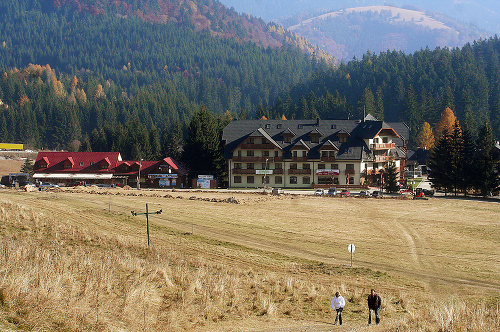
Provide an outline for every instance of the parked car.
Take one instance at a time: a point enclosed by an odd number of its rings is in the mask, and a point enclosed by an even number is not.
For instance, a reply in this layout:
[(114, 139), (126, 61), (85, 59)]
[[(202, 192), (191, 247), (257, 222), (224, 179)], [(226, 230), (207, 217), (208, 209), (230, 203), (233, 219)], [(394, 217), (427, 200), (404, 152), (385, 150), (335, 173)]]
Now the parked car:
[(369, 197), (370, 195), (370, 191), (368, 190), (362, 190), (361, 192), (360, 190), (359, 196), (362, 197)]
[(331, 189), (330, 187), (327, 193), (327, 195), (328, 195), (332, 196), (337, 195), (337, 188), (333, 187)]
[(434, 190), (424, 189), (423, 188), (423, 192), (425, 196), (433, 196), (435, 191)]
[(278, 195), (283, 194), (283, 192), (282, 188), (273, 188), (272, 190), (272, 194), (274, 195)]
[(378, 191), (373, 191), (372, 193), (372, 197), (381, 197), (383, 196), (381, 191), (380, 191), (376, 190)]
[(323, 189), (316, 189), (314, 193), (314, 195), (319, 196), (321, 196), (325, 194), (325, 190)]
[(36, 185), (28, 181), (21, 181), (20, 183), (19, 181), (19, 186), (22, 187), (24, 187), (28, 185), (34, 187), (36, 187)]
[(402, 195), (414, 195), (413, 191), (409, 189), (402, 189), (398, 192)]
[(340, 196), (350, 196), (350, 190), (346, 189), (344, 189), (340, 192)]
[(58, 188), (59, 187), (58, 185), (46, 182), (44, 183), (40, 183), (39, 186), (40, 189), (54, 188)]

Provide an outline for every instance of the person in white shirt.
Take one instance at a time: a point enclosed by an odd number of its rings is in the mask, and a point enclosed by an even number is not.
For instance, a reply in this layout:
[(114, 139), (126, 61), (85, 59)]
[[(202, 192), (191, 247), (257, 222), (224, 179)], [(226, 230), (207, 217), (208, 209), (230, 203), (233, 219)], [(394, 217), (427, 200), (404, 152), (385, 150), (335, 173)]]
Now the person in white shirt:
[(343, 297), (338, 293), (340, 292), (336, 292), (335, 295), (335, 296), (332, 301), (332, 307), (336, 312), (335, 326), (336, 325), (338, 321), (341, 326), (342, 324), (342, 318), (341, 314), (345, 305), (345, 301)]

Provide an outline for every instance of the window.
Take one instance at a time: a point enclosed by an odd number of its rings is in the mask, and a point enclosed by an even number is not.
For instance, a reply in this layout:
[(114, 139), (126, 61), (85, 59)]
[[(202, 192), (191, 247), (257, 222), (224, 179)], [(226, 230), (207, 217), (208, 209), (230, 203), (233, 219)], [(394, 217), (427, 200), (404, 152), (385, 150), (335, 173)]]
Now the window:
[(303, 169), (310, 169), (310, 164), (303, 164)]
[(321, 157), (328, 157), (328, 151), (321, 151)]
[(267, 149), (266, 151), (262, 151), (262, 156), (265, 157), (269, 157), (269, 152)]
[(293, 158), (298, 157), (298, 151), (293, 151), (292, 154), (292, 156), (295, 157)]
[(338, 177), (334, 177), (333, 179), (333, 183), (338, 185), (339, 184), (339, 180)]
[(290, 165), (290, 169), (297, 169), (297, 163), (293, 163), (291, 164)]
[(277, 129), (281, 129), (282, 128), (282, 124), (277, 124)]
[(242, 155), (241, 150), (238, 150), (237, 152), (237, 156), (241, 157)]
[(388, 137), (383, 137), (383, 143), (388, 143)]
[(348, 181), (349, 179), (349, 183), (347, 184), (354, 184), (354, 177), (349, 177)]
[(242, 167), (241, 163), (234, 163), (234, 169), (241, 169), (241, 165)]
[(264, 144), (269, 144), (269, 143), (266, 138), (262, 138), (261, 143)]
[(247, 167), (245, 168), (250, 169), (254, 169), (254, 163), (247, 163)]
[(64, 168), (67, 169), (72, 168), (72, 165), (70, 163), (66, 163), (65, 165), (64, 163)]
[(354, 164), (346, 164), (346, 170), (354, 170)]
[(339, 165), (337, 164), (331, 164), (331, 169), (337, 169), (338, 170), (339, 169)]
[(302, 151), (302, 157), (306, 157), (307, 155), (307, 151)]
[(241, 183), (242, 181), (242, 180), (241, 176), (234, 176), (234, 183)]
[(275, 169), (282, 169), (282, 164), (280, 163), (275, 163)]
[(374, 138), (373, 140), (374, 144), (378, 144), (379, 140), (379, 138)]
[(248, 150), (247, 152), (247, 156), (252, 157), (254, 156), (254, 151), (252, 150)]
[(278, 151), (274, 151), (274, 156), (277, 157), (279, 156), (279, 152)]
[(95, 162), (90, 162), (90, 164), (91, 166), (95, 164)]
[(265, 129), (270, 129), (270, 124), (266, 124), (265, 127)]
[(303, 184), (310, 184), (310, 177), (303, 177), (303, 182), (302, 180)]
[(282, 184), (282, 177), (280, 176), (276, 176), (275, 179), (275, 184)]
[(339, 142), (342, 143), (348, 142), (347, 141), (347, 136), (345, 135), (341, 135), (339, 138)]
[(301, 125), (300, 123), (298, 126), (298, 129), (302, 129), (303, 127), (302, 123)]
[(315, 135), (316, 136), (312, 136), (311, 139), (311, 143), (319, 143), (319, 136)]
[(247, 176), (247, 183), (252, 183), (253, 185), (254, 181), (254, 176)]
[(325, 169), (325, 166), (327, 165), (323, 164), (318, 164), (318, 169)]
[(297, 177), (295, 176), (291, 176), (290, 179), (290, 184), (297, 184)]
[(285, 136), (284, 138), (284, 142), (287, 143), (291, 143), (291, 137), (289, 136)]
[(336, 152), (334, 151), (329, 151), (329, 157), (331, 158), (335, 158), (335, 156)]
[(265, 169), (270, 169), (270, 165), (266, 163), (262, 163), (262, 169), (267, 170)]
[(80, 162), (79, 165), (80, 167), (84, 166), (84, 162)]
[(248, 140), (248, 144), (254, 144), (254, 138), (249, 138)]
[(336, 129), (336, 124), (332, 124), (331, 127), (331, 129)]

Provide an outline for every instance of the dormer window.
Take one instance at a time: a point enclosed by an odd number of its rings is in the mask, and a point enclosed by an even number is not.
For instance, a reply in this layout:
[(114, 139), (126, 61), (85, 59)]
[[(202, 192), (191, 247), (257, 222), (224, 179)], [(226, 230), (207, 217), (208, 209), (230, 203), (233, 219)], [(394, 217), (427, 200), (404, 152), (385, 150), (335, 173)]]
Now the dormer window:
[(79, 165), (81, 167), (85, 166), (84, 165), (84, 162), (80, 162)]
[(302, 129), (303, 127), (302, 123), (301, 125), (300, 123), (298, 126), (298, 129)]
[(266, 124), (265, 127), (265, 129), (270, 129), (270, 124)]
[(277, 124), (277, 129), (282, 129), (282, 124)]
[(331, 127), (331, 129), (336, 129), (336, 124), (332, 124)]

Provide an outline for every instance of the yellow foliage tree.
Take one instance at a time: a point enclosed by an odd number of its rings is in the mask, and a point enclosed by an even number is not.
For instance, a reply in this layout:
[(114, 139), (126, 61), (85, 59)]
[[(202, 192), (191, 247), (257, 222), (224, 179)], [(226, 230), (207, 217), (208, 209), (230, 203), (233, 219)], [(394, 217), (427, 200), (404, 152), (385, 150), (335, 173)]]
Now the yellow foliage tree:
[(440, 121), (435, 125), (434, 134), (435, 137), (441, 137), (444, 130), (448, 130), (450, 133), (456, 121), (456, 117), (453, 112), (448, 106), (443, 112), (441, 116)]
[(422, 128), (417, 137), (417, 146), (424, 149), (431, 149), (434, 147), (435, 139), (433, 132), (429, 123), (425, 121), (422, 127)]

